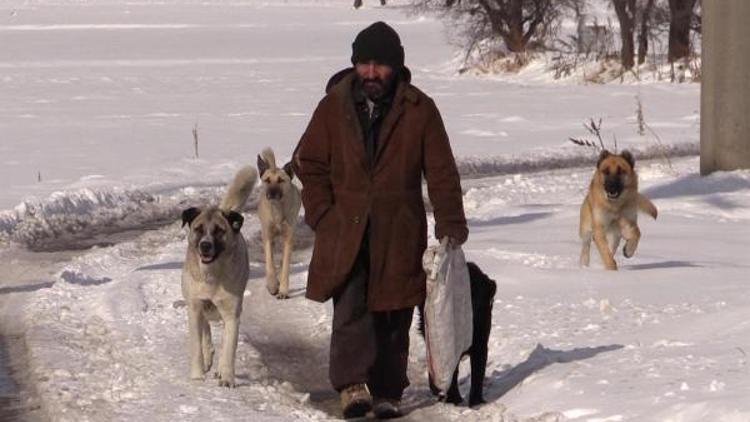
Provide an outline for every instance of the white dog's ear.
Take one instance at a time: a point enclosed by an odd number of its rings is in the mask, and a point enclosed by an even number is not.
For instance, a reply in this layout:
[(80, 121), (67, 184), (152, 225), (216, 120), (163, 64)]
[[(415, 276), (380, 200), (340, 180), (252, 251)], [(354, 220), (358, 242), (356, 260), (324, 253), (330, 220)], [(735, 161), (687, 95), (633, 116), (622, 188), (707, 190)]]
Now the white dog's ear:
[(186, 224), (190, 225), (195, 218), (201, 213), (201, 209), (194, 207), (190, 207), (192, 208), (185, 209), (182, 213), (182, 226), (183, 228)]
[(288, 175), (290, 179), (293, 179), (294, 178), (294, 174), (293, 165), (291, 161), (284, 165), (283, 169)]
[(223, 213), (225, 218), (226, 218), (234, 232), (239, 232), (244, 222), (244, 217), (240, 213), (233, 211)]
[(259, 177), (262, 177), (265, 172), (269, 169), (269, 166), (267, 162), (260, 156), (262, 155), (258, 155), (257, 158), (257, 165), (258, 169)]

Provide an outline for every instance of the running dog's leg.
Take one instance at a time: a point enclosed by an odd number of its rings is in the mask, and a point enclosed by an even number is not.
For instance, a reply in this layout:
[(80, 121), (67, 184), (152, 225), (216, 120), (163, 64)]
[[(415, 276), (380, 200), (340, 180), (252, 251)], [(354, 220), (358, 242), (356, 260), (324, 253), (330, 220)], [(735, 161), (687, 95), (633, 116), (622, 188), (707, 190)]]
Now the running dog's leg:
[(593, 238), (596, 245), (599, 253), (606, 269), (611, 270), (617, 270), (617, 265), (608, 246), (605, 231), (601, 226), (595, 224), (593, 232)]
[(624, 218), (621, 218), (619, 222), (621, 233), (626, 240), (625, 246), (623, 248), (623, 253), (625, 257), (629, 258), (633, 256), (637, 248), (641, 234), (638, 225), (634, 222)]
[(590, 252), (592, 237), (590, 231), (581, 234), (582, 244), (582, 248), (580, 258), (580, 266), (589, 266), (590, 258)]
[(609, 244), (609, 248), (611, 252), (612, 255), (614, 256), (616, 252), (621, 240), (621, 235), (617, 232), (611, 232), (610, 231), (611, 237), (608, 238)]
[(590, 261), (590, 251), (592, 236), (592, 224), (590, 207), (587, 196), (582, 205), (580, 211), (579, 232), (579, 236), (582, 242), (582, 248), (580, 258), (580, 266), (588, 266)]

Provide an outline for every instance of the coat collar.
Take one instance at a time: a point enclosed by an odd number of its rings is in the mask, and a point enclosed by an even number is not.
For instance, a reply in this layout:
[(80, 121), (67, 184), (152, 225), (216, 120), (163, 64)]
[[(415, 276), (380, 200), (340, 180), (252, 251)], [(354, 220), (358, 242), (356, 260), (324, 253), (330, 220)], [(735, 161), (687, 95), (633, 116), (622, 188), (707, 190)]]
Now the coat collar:
[[(354, 68), (348, 68), (337, 73), (329, 80), (327, 88), (328, 95), (333, 96), (341, 108), (341, 112), (344, 117), (345, 130), (349, 132), (347, 138), (353, 142), (345, 142), (358, 159), (364, 170), (369, 171), (370, 167), (367, 159), (359, 121), (356, 113), (351, 88), (355, 77)], [(419, 96), (417, 90), (410, 83), (411, 75), (408, 69), (404, 68), (395, 93), (391, 109), (386, 116), (381, 127), (373, 167), (376, 171), (378, 161), (388, 143), (391, 134), (404, 111), (406, 103), (419, 104)]]
[[(335, 73), (329, 80), (326, 87), (326, 93), (332, 94), (341, 100), (350, 97), (350, 90), (355, 76), (353, 67), (349, 67)], [(419, 96), (416, 89), (411, 84), (411, 71), (405, 66), (400, 73), (399, 78), (399, 82), (394, 99), (394, 104), (405, 101), (409, 101), (413, 104), (419, 103)]]

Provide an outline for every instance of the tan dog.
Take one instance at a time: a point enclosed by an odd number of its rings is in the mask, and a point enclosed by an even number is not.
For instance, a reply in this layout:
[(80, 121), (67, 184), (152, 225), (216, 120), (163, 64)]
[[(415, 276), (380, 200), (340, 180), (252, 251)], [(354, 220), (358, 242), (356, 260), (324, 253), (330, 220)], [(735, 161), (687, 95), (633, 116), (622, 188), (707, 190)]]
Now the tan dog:
[[(264, 250), (267, 288), (270, 294), (275, 295), (280, 299), (288, 298), (289, 289), (289, 270), (295, 227), (301, 205), (301, 199), (299, 189), (292, 183), (293, 175), (292, 164), (288, 163), (281, 169), (276, 166), (274, 152), (269, 148), (265, 148), (257, 160), (258, 169), (261, 180), (261, 189), (258, 206), (258, 216), (260, 220), (262, 239)], [(277, 237), (281, 238), (283, 245), (283, 252), (280, 276), (277, 278), (273, 254), (273, 247), (274, 241)]]
[(582, 243), (580, 262), (582, 266), (589, 266), (590, 245), (593, 238), (606, 269), (617, 270), (617, 265), (613, 257), (619, 245), (621, 238), (625, 238), (624, 256), (628, 258), (634, 256), (641, 234), (637, 222), (637, 211), (641, 210), (656, 219), (658, 210), (649, 199), (638, 193), (638, 177), (634, 169), (634, 159), (630, 152), (624, 151), (618, 155), (612, 154), (606, 150), (602, 150), (587, 195), (581, 207), (579, 233)]
[(249, 263), (246, 243), (240, 231), (244, 219), (240, 213), (258, 178), (254, 168), (248, 166), (239, 171), (230, 185), (220, 206), (203, 209), (189, 208), (182, 212), (183, 227), (189, 224), (188, 247), (182, 274), (182, 290), (186, 303), (188, 315), (190, 362), (190, 378), (203, 379), (204, 374), (210, 370), (212, 364), (214, 349), (212, 344), (209, 320), (222, 320), (224, 327), (222, 349), (216, 374), (220, 386), (235, 387), (234, 363), (238, 339), (238, 329), (244, 293), (249, 275)]

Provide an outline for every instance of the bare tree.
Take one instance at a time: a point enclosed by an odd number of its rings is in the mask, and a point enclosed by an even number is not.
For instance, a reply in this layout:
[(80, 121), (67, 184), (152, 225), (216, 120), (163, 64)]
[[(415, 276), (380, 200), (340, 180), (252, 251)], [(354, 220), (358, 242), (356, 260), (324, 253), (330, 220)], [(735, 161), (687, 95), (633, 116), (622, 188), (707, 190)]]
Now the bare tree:
[(583, 35), (586, 22), (586, 0), (567, 0), (567, 6), (575, 13), (576, 27), (576, 48), (578, 55), (584, 51)]
[(633, 68), (635, 64), (634, 55), (635, 57), (634, 35), (636, 20), (636, 0), (612, 0), (620, 26), (621, 48), (621, 63), (624, 69), (628, 70)]
[(694, 12), (697, 0), (669, 0), (670, 16), (669, 38), (668, 57), (669, 62), (673, 63), (678, 60), (689, 56), (691, 51), (690, 46), (690, 35), (691, 25), (694, 19), (695, 14)]
[(454, 17), (467, 18), (474, 27), (469, 38), (491, 34), (491, 36), (501, 38), (509, 51), (518, 53), (528, 51), (531, 41), (543, 37), (549, 25), (553, 10), (553, 0), (414, 0), (413, 4), (416, 8), (449, 11), (453, 13)]
[(649, 46), (648, 42), (650, 34), (652, 15), (655, 4), (655, 0), (646, 0), (641, 10), (639, 22), (638, 45), (638, 63), (639, 65), (644, 63), (647, 55)]
[(691, 30), (699, 34), (702, 34), (702, 0), (697, 0), (696, 7), (694, 11), (691, 26)]

